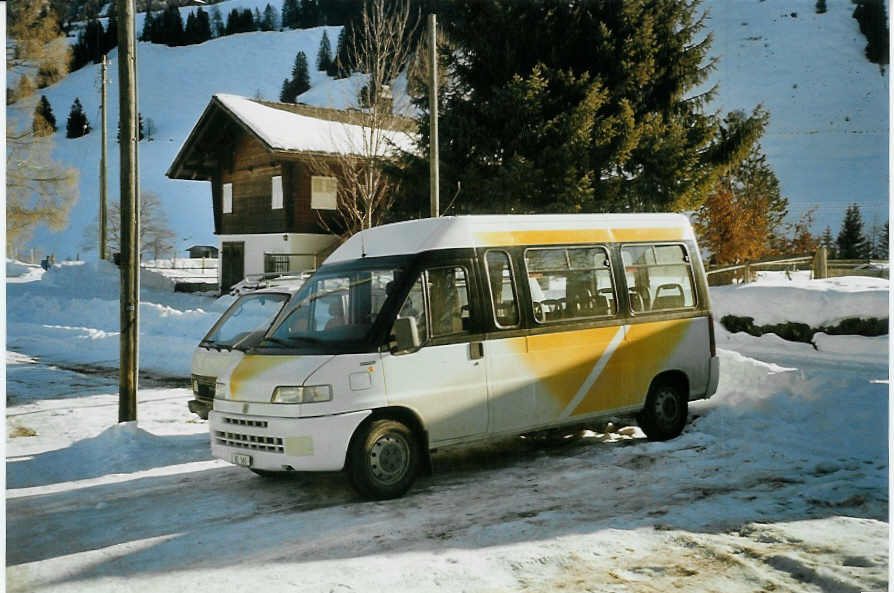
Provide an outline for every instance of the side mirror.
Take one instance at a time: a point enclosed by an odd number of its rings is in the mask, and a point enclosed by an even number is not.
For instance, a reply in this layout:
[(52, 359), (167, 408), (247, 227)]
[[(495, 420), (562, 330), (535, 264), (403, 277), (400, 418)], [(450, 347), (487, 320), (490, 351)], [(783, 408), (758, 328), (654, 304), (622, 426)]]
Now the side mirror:
[(392, 352), (400, 352), (418, 349), (421, 344), (416, 319), (412, 317), (404, 317), (395, 319), (393, 327), (393, 335), (394, 339)]

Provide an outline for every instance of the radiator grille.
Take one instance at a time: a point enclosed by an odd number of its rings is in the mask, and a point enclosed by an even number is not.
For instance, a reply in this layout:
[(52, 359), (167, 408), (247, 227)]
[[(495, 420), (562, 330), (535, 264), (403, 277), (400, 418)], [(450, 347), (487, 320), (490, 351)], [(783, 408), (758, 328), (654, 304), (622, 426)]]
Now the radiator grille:
[(223, 417), (221, 422), (227, 424), (256, 427), (261, 428), (267, 428), (269, 422), (265, 421), (261, 421), (242, 419), (239, 418)]
[(215, 431), (215, 437), (217, 444), (230, 447), (284, 454), (283, 438), (273, 437), (234, 433), (222, 431)]

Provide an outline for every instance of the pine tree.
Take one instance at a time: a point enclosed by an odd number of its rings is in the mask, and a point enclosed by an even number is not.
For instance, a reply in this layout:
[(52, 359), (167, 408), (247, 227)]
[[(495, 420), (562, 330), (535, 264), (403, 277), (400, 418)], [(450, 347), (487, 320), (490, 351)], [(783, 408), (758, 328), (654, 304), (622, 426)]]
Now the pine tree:
[[(708, 57), (711, 36), (703, 33), (705, 18), (695, 2), (672, 0), (637, 0), (613, 2), (547, 0), (527, 3), (456, 0), (443, 20), (456, 49), (442, 55), (451, 76), (441, 95), (441, 170), (443, 187), (455, 187), (457, 182), (477, 190), (460, 195), (455, 210), (499, 212), (695, 210), (725, 170), (744, 159), (761, 132), (763, 113), (755, 110), (735, 132), (717, 140), (718, 117), (704, 109), (715, 93), (713, 87), (698, 94), (715, 64)], [(420, 96), (416, 104), (420, 109), (420, 154), (428, 154), (427, 96)], [(410, 187), (424, 187), (425, 183), (408, 178)], [(560, 191), (558, 203), (545, 188)], [(488, 203), (473, 199), (477, 195), (490, 195)], [(506, 116), (520, 112), (535, 119)], [(563, 165), (555, 159), (573, 154)], [(523, 100), (519, 111), (514, 101)]]
[(299, 28), (310, 28), (318, 26), (322, 24), (319, 6), (316, 0), (301, 0), (299, 15)]
[(296, 96), (302, 94), (310, 89), (311, 85), (310, 86), (309, 70), (306, 56), (303, 51), (299, 51), (296, 57), (295, 64), (292, 71), (293, 89)]
[(146, 42), (151, 42), (153, 39), (153, 31), (155, 18), (150, 10), (147, 10), (144, 16), (144, 21), (139, 40)]
[(332, 60), (330, 43), (326, 31), (324, 31), (322, 37), (319, 48), (317, 57), (316, 66), (317, 70), (322, 71), (328, 71), (331, 67)]
[(822, 246), (826, 248), (827, 252), (828, 259), (836, 259), (836, 244), (832, 234), (831, 228), (827, 225), (820, 242)]
[(92, 129), (80, 103), (79, 98), (76, 97), (72, 105), (66, 124), (66, 138), (78, 138), (83, 136), (89, 134)]
[(285, 0), (283, 3), (281, 13), (281, 21), (283, 29), (293, 29), (298, 27), (299, 23), (299, 5), (298, 0)]
[(226, 34), (226, 29), (219, 7), (213, 6), (211, 13), (211, 28), (213, 37), (219, 37)]
[(158, 41), (152, 40), (155, 42), (162, 43), (171, 46), (178, 46), (183, 44), (184, 38), (184, 28), (182, 18), (179, 10), (174, 4), (169, 4), (161, 16), (161, 30), (158, 36)]
[(268, 2), (265, 7), (260, 27), (262, 31), (272, 31), (276, 29), (276, 12)]
[(41, 98), (35, 109), (32, 124), (32, 130), (35, 136), (47, 136), (51, 135), (57, 131), (56, 120), (50, 104), (45, 95), (41, 95)]
[(352, 29), (350, 22), (343, 26), (337, 39), (335, 57), (333, 61), (335, 73), (329, 72), (329, 75), (340, 79), (348, 77), (350, 74), (347, 70), (346, 64), (348, 64), (349, 59), (348, 52), (349, 50), (347, 41)]
[(840, 259), (863, 259), (869, 257), (871, 249), (863, 233), (863, 226), (862, 217), (858, 204), (854, 203), (847, 208), (837, 240), (837, 254)]
[(290, 79), (285, 79), (283, 83), (280, 95), (280, 101), (285, 102), (295, 102), (297, 96), (305, 92), (310, 89), (310, 83), (308, 66), (306, 56), (303, 51), (299, 51), (295, 60)]
[(296, 95), (292, 89), (292, 80), (288, 78), (284, 79), (281, 87), (281, 91), (279, 97), (280, 102), (293, 102)]
[(888, 221), (886, 221), (882, 228), (879, 238), (877, 248), (877, 258), (882, 259), (889, 259), (889, 250), (890, 246), (889, 242), (888, 225)]
[(262, 26), (262, 17), (259, 9), (255, 6), (253, 13), (253, 21), (255, 30), (261, 30)]

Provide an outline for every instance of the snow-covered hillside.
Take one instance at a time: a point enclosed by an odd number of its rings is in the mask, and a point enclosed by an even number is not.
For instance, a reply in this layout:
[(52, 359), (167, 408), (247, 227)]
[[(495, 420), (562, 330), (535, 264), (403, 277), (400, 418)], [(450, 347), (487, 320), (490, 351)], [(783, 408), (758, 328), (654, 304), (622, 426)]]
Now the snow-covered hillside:
[[(488, 591), (730, 592), (779, 591), (808, 593), (888, 590), (888, 337), (833, 336), (849, 346), (825, 351), (767, 336), (745, 340), (718, 327), (722, 377), (716, 396), (692, 404), (690, 422), (682, 436), (667, 442), (648, 442), (636, 426), (610, 425), (558, 449), (536, 449), (518, 438), (434, 455), (435, 475), (421, 479), (403, 499), (373, 503), (358, 500), (341, 474), (300, 475), (271, 482), (209, 456), (207, 424), (186, 411), (191, 392), (146, 380), (140, 390), (138, 423), (117, 424), (117, 374), (86, 374), (51, 363), (89, 363), (97, 346), (88, 329), (104, 328), (117, 278), (102, 266), (58, 266), (47, 272), (9, 261), (10, 346), (21, 353), (7, 352), (7, 587), (11, 592), (153, 592), (239, 590), (323, 592), (386, 591), (393, 593)], [(800, 278), (712, 289), (714, 309), (771, 320), (777, 311), (798, 311), (810, 294), (809, 318), (818, 324), (886, 309), (889, 282), (851, 277), (819, 282)], [(179, 342), (197, 340), (220, 306), (213, 299), (146, 290), (143, 314), (149, 325), (143, 342), (171, 344), (168, 359), (182, 357)], [(43, 346), (60, 337), (78, 345), (67, 354)], [(763, 289), (773, 297), (754, 298)]]
[[(854, 200), (862, 204), (865, 222), (882, 224), (888, 217), (887, 183), (888, 77), (863, 58), (864, 40), (852, 15), (850, 2), (829, 2), (827, 14), (815, 14), (812, 2), (789, 0), (706, 0), (702, 5), (711, 12), (706, 24), (714, 36), (712, 54), (719, 58), (718, 69), (709, 82), (719, 84), (719, 94), (712, 107), (719, 110), (750, 109), (761, 103), (773, 116), (763, 144), (796, 217), (812, 205), (821, 205), (814, 229), (818, 234), (829, 224), (836, 233), (846, 205)], [(241, 34), (215, 39), (200, 45), (173, 48), (145, 43), (138, 43), (140, 112), (155, 123), (154, 141), (139, 144), (142, 189), (157, 193), (166, 207), (179, 250), (193, 244), (214, 244), (209, 188), (206, 182), (170, 181), (163, 175), (213, 93), (227, 93), (275, 100), (299, 50), (304, 51), (313, 65), (324, 29), (334, 45), (339, 28), (323, 27), (312, 30)], [(44, 91), (62, 127), (74, 98), (78, 96), (95, 131), (86, 137), (69, 141), (57, 133), (56, 158), (81, 170), (80, 199), (73, 212), (69, 229), (58, 234), (40, 230), (31, 243), (63, 259), (79, 253), (83, 227), (93, 221), (97, 212), (99, 145), (99, 66), (89, 65)], [(322, 106), (346, 106), (360, 85), (358, 80), (333, 81), (320, 72), (311, 72), (312, 89), (299, 100)], [(117, 119), (117, 51), (111, 53), (110, 119), (113, 136)], [(229, 0), (217, 5), (224, 16), (233, 8), (264, 8), (268, 0)], [(118, 144), (111, 142), (109, 192), (118, 195)], [(12, 107), (8, 113), (12, 119), (31, 116)], [(269, 0), (278, 11), (282, 0)]]

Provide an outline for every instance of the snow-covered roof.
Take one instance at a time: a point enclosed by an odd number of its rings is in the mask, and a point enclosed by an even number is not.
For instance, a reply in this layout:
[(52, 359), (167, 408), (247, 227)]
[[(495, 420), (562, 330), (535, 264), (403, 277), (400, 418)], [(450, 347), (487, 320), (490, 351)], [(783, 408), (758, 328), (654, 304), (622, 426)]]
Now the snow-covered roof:
[[(260, 139), (273, 150), (339, 154), (369, 154), (366, 148), (371, 142), (371, 129), (359, 125), (308, 116), (277, 108), (240, 96), (225, 94), (214, 95), (232, 114), (238, 118)], [(378, 153), (387, 154), (395, 149), (412, 150), (413, 138), (405, 132), (383, 130)]]
[(187, 138), (167, 172), (168, 177), (180, 179), (209, 179), (211, 174), (207, 161), (220, 142), (221, 132), (227, 121), (233, 122), (246, 133), (251, 134), (271, 153), (287, 156), (311, 155), (366, 155), (374, 152), (380, 156), (389, 156), (401, 150), (413, 151), (415, 140), (408, 120), (395, 117), (381, 131), (362, 125), (362, 114), (356, 111), (327, 109), (301, 105), (263, 101), (230, 94), (215, 94)]
[(571, 244), (579, 243), (654, 240), (668, 241), (695, 240), (688, 218), (679, 214), (654, 213), (650, 214), (584, 214), (452, 216), (400, 222), (371, 228), (354, 235), (327, 258), (327, 264), (359, 258), (418, 253), (435, 249), (522, 245)]

